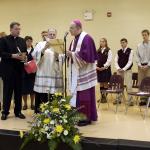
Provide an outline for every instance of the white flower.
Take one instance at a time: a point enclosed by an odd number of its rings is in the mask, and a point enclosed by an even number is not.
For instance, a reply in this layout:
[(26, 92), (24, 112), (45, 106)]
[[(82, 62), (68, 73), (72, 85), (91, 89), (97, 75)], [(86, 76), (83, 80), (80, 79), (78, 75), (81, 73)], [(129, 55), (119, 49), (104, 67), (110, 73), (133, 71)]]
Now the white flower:
[(38, 121), (37, 126), (40, 127), (40, 123)]
[(67, 136), (68, 135), (68, 131), (66, 130), (64, 130), (64, 135)]
[(49, 103), (49, 101), (44, 104), (46, 105), (50, 104)]
[(60, 123), (62, 123), (62, 120), (59, 120)]
[(61, 102), (65, 102), (66, 100), (65, 99), (61, 99)]
[(63, 120), (65, 124), (66, 123), (69, 122), (65, 119)]
[(46, 134), (44, 133), (46, 133), (44, 128), (41, 128), (39, 132)]
[(64, 119), (68, 117), (66, 116), (65, 114), (63, 117)]
[(53, 124), (51, 125), (55, 124), (55, 121), (54, 120), (51, 120), (50, 124)]
[(40, 137), (36, 140), (41, 141), (41, 138)]
[(49, 110), (45, 110), (45, 112), (43, 113), (48, 114), (49, 112)]
[(47, 125), (45, 128), (45, 131), (48, 131), (49, 129), (49, 127)]
[(47, 134), (47, 139), (51, 139), (51, 135), (49, 134)]

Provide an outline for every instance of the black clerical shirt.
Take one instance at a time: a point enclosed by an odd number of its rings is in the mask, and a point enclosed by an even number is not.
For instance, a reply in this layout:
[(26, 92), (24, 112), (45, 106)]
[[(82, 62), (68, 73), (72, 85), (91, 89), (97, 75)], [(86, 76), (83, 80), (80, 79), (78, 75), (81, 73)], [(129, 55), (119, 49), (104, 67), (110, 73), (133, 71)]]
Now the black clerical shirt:
[(23, 69), (24, 63), (19, 60), (14, 59), (12, 58), (12, 54), (15, 54), (19, 52), (18, 49), (18, 47), (21, 52), (27, 52), (27, 49), (26, 44), (24, 39), (20, 37), (15, 37), (11, 35), (9, 35), (0, 39), (0, 56), (2, 59), (2, 61), (1, 61), (4, 74), (4, 75), (8, 75), (8, 74), (10, 75), (15, 70), (21, 71)]

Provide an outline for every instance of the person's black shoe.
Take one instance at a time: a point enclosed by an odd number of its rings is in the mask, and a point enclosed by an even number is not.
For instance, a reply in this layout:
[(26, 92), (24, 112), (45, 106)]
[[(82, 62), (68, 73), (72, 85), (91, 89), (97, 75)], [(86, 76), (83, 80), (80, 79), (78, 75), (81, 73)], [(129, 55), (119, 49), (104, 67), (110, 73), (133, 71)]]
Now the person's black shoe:
[(130, 101), (130, 103), (129, 101), (127, 105), (130, 106), (134, 106), (134, 102), (132, 101)]
[(7, 115), (6, 114), (2, 114), (1, 119), (2, 120), (7, 120)]
[(91, 121), (87, 120), (82, 120), (84, 121), (79, 121), (78, 124), (79, 127), (86, 126), (91, 124)]
[(35, 106), (33, 105), (31, 105), (31, 110), (34, 110), (35, 108)]
[(107, 103), (106, 97), (105, 94), (102, 94), (101, 101), (101, 103)]
[(121, 103), (120, 99), (118, 103), (116, 99), (113, 103), (113, 105), (117, 105), (118, 104), (116, 103), (121, 104)]
[(24, 114), (20, 113), (19, 114), (15, 114), (16, 117), (21, 119), (25, 119), (26, 118)]
[(139, 104), (139, 106), (143, 106), (147, 104), (146, 101), (141, 101)]
[(23, 110), (27, 110), (28, 109), (27, 105), (24, 105), (23, 108)]
[(98, 103), (102, 100), (98, 99), (97, 102)]
[(40, 113), (40, 109), (35, 107), (34, 112), (36, 114)]
[(107, 103), (107, 102), (106, 98), (102, 98), (101, 101), (101, 103)]
[[(147, 102), (143, 101), (142, 100), (139, 104), (139, 106), (146, 106), (147, 104)], [(150, 107), (150, 103), (149, 106), (147, 107)]]

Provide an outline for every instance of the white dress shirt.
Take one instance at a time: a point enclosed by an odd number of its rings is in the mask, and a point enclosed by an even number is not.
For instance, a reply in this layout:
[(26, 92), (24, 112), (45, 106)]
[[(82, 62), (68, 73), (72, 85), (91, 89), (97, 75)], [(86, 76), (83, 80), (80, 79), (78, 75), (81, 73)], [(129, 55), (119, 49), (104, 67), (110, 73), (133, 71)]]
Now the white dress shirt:
[[(113, 54), (112, 56), (112, 51), (110, 49), (108, 52), (108, 57), (106, 63), (105, 62), (104, 67), (109, 67), (111, 65)], [(101, 50), (102, 54), (106, 48), (102, 48), (102, 52)]]
[(136, 57), (136, 61), (139, 67), (140, 65), (141, 67), (141, 64), (147, 63), (149, 67), (150, 65), (150, 42), (146, 43), (143, 43), (142, 41), (142, 43), (138, 45), (137, 50)]

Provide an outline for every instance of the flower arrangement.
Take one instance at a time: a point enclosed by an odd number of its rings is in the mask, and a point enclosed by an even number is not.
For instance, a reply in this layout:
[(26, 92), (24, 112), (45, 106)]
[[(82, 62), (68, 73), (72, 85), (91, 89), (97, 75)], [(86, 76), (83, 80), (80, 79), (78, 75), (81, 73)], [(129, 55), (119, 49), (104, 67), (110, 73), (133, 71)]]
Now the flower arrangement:
[(31, 141), (37, 141), (42, 143), (47, 142), (48, 142), (48, 144), (49, 150), (56, 150), (58, 145), (63, 142), (70, 146), (73, 150), (81, 150), (80, 139), (81, 141), (81, 135), (76, 125), (80, 119), (84, 118), (84, 117), (81, 113), (80, 115), (76, 109), (71, 107), (70, 102), (70, 97), (68, 97), (64, 99), (60, 93), (55, 93), (57, 94), (52, 95), (50, 100), (46, 103), (44, 103), (40, 105), (40, 113), (33, 116), (33, 120), (34, 121), (30, 122), (31, 128), (30, 130), (24, 133), (22, 132), (24, 131), (20, 131), (20, 136), (25, 139), (20, 149), (21, 150)]

